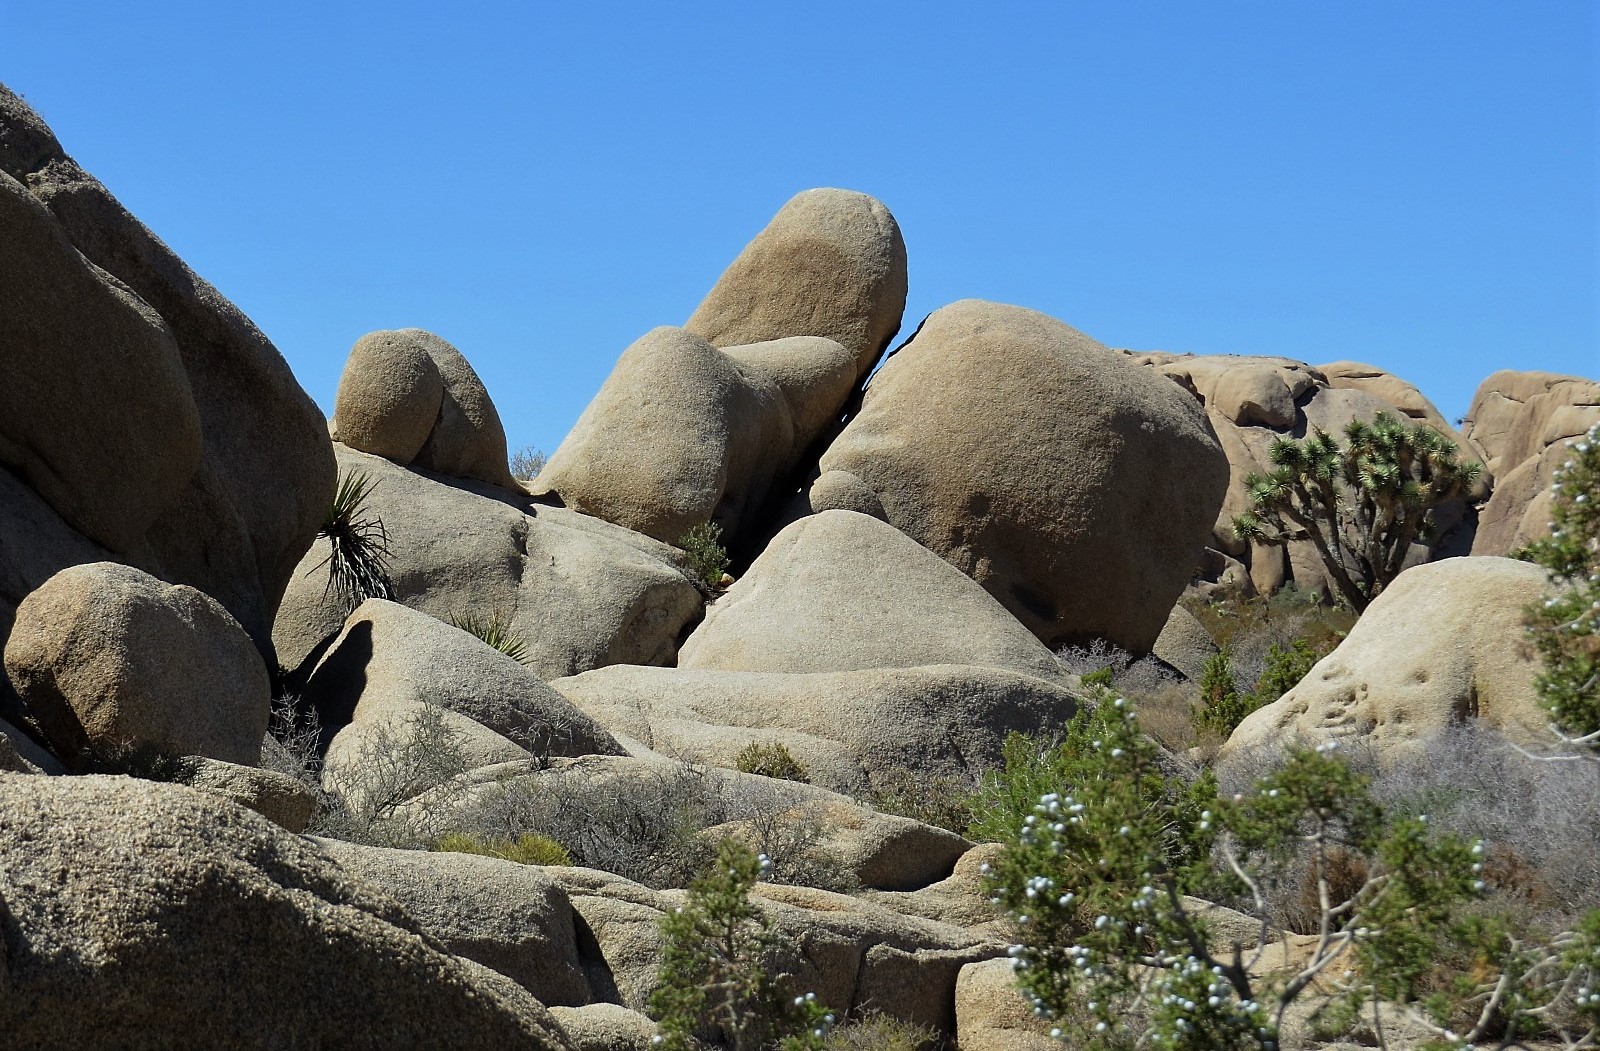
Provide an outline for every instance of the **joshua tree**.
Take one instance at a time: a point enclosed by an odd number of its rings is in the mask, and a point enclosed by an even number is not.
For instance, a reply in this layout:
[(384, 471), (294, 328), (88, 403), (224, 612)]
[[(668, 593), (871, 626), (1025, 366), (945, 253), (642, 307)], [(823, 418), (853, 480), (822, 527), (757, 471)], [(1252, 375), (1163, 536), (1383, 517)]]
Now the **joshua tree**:
[(1246, 483), (1252, 510), (1234, 519), (1234, 531), (1240, 539), (1271, 546), (1306, 539), (1314, 545), (1340, 594), (1359, 613), (1400, 573), (1412, 542), (1434, 540), (1433, 508), (1462, 496), (1481, 473), (1482, 464), (1458, 461), (1454, 443), (1427, 426), (1408, 426), (1387, 413), (1378, 413), (1370, 424), (1355, 420), (1344, 428), (1344, 446), (1322, 431), (1302, 441), (1279, 437), (1270, 448), (1272, 472), (1247, 476)]

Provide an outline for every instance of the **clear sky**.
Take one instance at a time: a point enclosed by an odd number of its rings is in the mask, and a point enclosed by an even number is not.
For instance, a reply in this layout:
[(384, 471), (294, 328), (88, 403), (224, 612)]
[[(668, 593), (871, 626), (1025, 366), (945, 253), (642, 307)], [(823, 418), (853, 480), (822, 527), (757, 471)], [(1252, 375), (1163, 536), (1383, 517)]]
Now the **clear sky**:
[(1339, 0), (993, 3), (303, 3), (47, 3), (0, 0), (0, 77), (37, 107), (76, 158), (265, 330), (326, 412), (350, 343), (370, 329), (424, 326), (458, 345), (485, 378), (513, 443), (554, 449), (626, 345), (656, 324), (681, 324), (739, 249), (792, 193), (812, 186), (841, 186), (879, 196), (898, 217), (909, 249), (911, 291), (903, 333), (937, 306), (970, 295), (1042, 309), (1116, 347), (1366, 360), (1412, 379), (1453, 419), (1492, 370), (1523, 367), (1600, 377), (1600, 175), (1597, 171), (1600, 5), (1590, 0)]

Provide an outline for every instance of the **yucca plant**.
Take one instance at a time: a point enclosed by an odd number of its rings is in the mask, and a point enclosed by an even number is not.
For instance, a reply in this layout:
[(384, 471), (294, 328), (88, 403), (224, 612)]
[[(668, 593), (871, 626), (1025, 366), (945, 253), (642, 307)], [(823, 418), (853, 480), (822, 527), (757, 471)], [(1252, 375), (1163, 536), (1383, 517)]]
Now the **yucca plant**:
[(351, 470), (341, 473), (327, 517), (317, 535), (330, 543), (330, 553), (319, 566), (328, 566), (328, 580), (324, 596), (337, 602), (346, 614), (370, 598), (395, 599), (394, 587), (388, 572), (389, 538), (381, 520), (368, 512), (365, 503), (377, 484), (365, 471)]
[(1354, 420), (1344, 428), (1344, 446), (1322, 431), (1300, 441), (1284, 438), (1275, 439), (1269, 451), (1273, 471), (1248, 475), (1245, 482), (1252, 510), (1234, 518), (1234, 531), (1241, 540), (1272, 546), (1305, 539), (1313, 544), (1341, 597), (1360, 613), (1400, 574), (1412, 543), (1436, 540), (1432, 510), (1465, 494), (1482, 471), (1482, 464), (1458, 461), (1454, 443), (1428, 426), (1409, 426), (1389, 414), (1379, 412), (1370, 423)]
[(509, 616), (497, 608), (486, 617), (474, 613), (452, 614), (449, 621), (452, 625), (475, 636), (493, 648), (521, 663), (527, 664), (532, 660), (526, 636), (514, 627)]

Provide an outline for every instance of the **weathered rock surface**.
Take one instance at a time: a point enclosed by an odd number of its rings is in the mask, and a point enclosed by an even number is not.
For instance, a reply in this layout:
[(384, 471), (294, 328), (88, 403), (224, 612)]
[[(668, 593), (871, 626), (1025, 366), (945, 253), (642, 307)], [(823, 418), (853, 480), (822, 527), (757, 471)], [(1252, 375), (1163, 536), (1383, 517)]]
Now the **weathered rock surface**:
[(592, 998), (579, 963), (573, 912), (565, 893), (543, 869), (494, 858), (460, 853), (399, 850), (320, 839), (315, 843), (355, 879), (380, 888), (397, 900), (422, 931), (442, 944), (452, 954), (474, 960), (512, 979), (548, 1006), (585, 1004)]
[(0, 266), (9, 295), (0, 346), (7, 382), (0, 411), (0, 462), (60, 516), (52, 522), (36, 508), (26, 513), (41, 530), (5, 534), (0, 544), (0, 618), (69, 557), (92, 562), (84, 547), (93, 546), (166, 580), (191, 585), (216, 598), (267, 653), (272, 617), (289, 575), (313, 538), (331, 497), (336, 479), (324, 421), (275, 348), (242, 313), (193, 272), (65, 153), (46, 125), (14, 94), (0, 86)]
[[(1051, 648), (1101, 636), (1137, 653), (1149, 650), (1201, 553), (1227, 490), (1228, 462), (1192, 396), (1057, 320), (1021, 308), (967, 299), (936, 311), (873, 378), (859, 413), (821, 458), (820, 471), (850, 473), (878, 498), (887, 521), (980, 583)], [(825, 510), (827, 489), (807, 494), (810, 511)]]
[(190, 586), (165, 584), (139, 569), (103, 561), (62, 570), (22, 602), (4, 654), (5, 671), (12, 687), (60, 757), (78, 763), (151, 748), (167, 756), (200, 755), (247, 765), (256, 763), (267, 726), (271, 692), (267, 671), (252, 641), (216, 600)]
[[(954, 981), (962, 965), (1003, 953), (1003, 944), (948, 925), (898, 914), (856, 898), (808, 888), (760, 884), (755, 892), (789, 952), (768, 962), (769, 969), (794, 975), (795, 989), (815, 992), (817, 998), (840, 1012), (871, 1007), (912, 1022), (953, 1030)], [(596, 870), (572, 868), (547, 870), (564, 888), (595, 945), (590, 961), (590, 979), (597, 993), (635, 1010), (642, 1010), (654, 985), (661, 958), (660, 915), (685, 899), (682, 891), (655, 891)]]
[(905, 769), (920, 775), (973, 774), (998, 764), (1007, 732), (1052, 733), (1066, 723), (1076, 708), (1076, 697), (1062, 685), (1005, 669), (967, 665), (932, 665), (920, 667), (798, 674), (616, 666), (554, 681), (551, 685), (606, 728), (661, 752), (732, 768), (739, 750), (751, 744), (781, 743), (808, 768), (812, 783), (857, 796), (866, 794), (874, 775)]
[(644, 1014), (615, 1004), (598, 1003), (577, 1007), (551, 1007), (551, 1014), (562, 1025), (575, 1051), (650, 1051), (657, 1031), (655, 1024)]
[(1049, 1025), (1038, 1018), (1017, 987), (1015, 974), (1008, 959), (994, 959), (968, 964), (960, 970), (955, 988), (956, 1038), (961, 1051), (1050, 1051), (1062, 1045), (1049, 1036)]
[(565, 1049), (571, 1046), (539, 1002), (449, 953), (384, 893), (352, 878), (323, 852), (256, 815), (201, 791), (122, 778), (0, 776), (0, 933), (9, 949), (0, 984), (0, 1029), (16, 1047), (100, 1047), (114, 1033), (117, 1047), (132, 1049), (311, 1046)]
[(1374, 601), (1344, 641), (1283, 697), (1246, 717), (1224, 746), (1224, 758), (1258, 747), (1278, 747), (1296, 741), (1314, 744), (1333, 739), (1355, 739), (1375, 746), (1381, 755), (1395, 755), (1451, 724), (1472, 718), (1521, 742), (1534, 743), (1549, 739), (1548, 720), (1532, 687), (1538, 660), (1524, 643), (1523, 608), (1539, 599), (1546, 587), (1545, 571), (1531, 564), (1498, 557), (1452, 558), (1406, 570)]
[[(376, 483), (366, 506), (383, 523), (389, 536), (390, 566), (397, 601), (438, 618), (499, 612), (528, 642), (529, 669), (543, 679), (556, 678), (611, 664), (661, 664), (673, 661), (681, 632), (702, 610), (702, 599), (675, 549), (621, 528), (562, 508), (535, 506), (472, 482), (456, 484), (336, 445), (341, 469), (365, 471)], [(326, 597), (325, 545), (310, 550), (296, 572), (273, 633), (283, 665), (294, 668), (341, 630), (347, 613)]]
[(335, 398), (334, 439), (352, 448), (382, 456), (401, 465), (413, 464), (440, 474), (475, 479), (506, 488), (516, 488), (508, 467), (506, 441), (502, 422), (483, 382), (459, 350), (432, 332), (414, 328), (371, 332), (356, 342), (346, 363)]
[(1207, 660), (1219, 650), (1215, 641), (1196, 617), (1183, 605), (1175, 605), (1151, 652), (1191, 680), (1197, 682), (1201, 679)]
[(1549, 489), (1554, 469), (1567, 459), (1566, 443), (1584, 434), (1600, 420), (1600, 382), (1554, 373), (1505, 371), (1492, 374), (1478, 388), (1463, 424), (1468, 443), (1494, 477), (1494, 490), (1483, 510), (1472, 548), (1473, 555), (1507, 555), (1528, 542), (1549, 535)]
[(825, 511), (793, 523), (772, 540), (739, 581), (707, 609), (706, 618), (683, 645), (678, 664), (684, 669), (808, 673), (957, 664), (1005, 668), (1048, 681), (1065, 682), (1058, 660), (997, 601), (960, 572), (888, 525), (854, 511)]
[(301, 700), (317, 708), (322, 726), (336, 729), (348, 723), (377, 718), (394, 709), (428, 703), (462, 715), (540, 755), (622, 754), (622, 750), (608, 732), (516, 660), (461, 629), (397, 603), (376, 599), (365, 602), (347, 619), (340, 635), (316, 666), (301, 693)]
[(794, 196), (730, 265), (684, 327), (718, 347), (732, 347), (796, 336), (822, 336), (842, 344), (854, 356), (856, 377), (865, 377), (899, 329), (907, 293), (906, 249), (897, 224), (885, 205), (866, 195), (838, 189), (812, 189)]
[(213, 793), (259, 814), (289, 832), (300, 833), (305, 831), (318, 805), (318, 796), (311, 787), (284, 773), (199, 757), (186, 757), (178, 780), (188, 787)]
[(536, 495), (556, 494), (566, 506), (668, 542), (676, 542), (693, 527), (715, 520), (730, 539), (751, 523), (774, 482), (786, 476), (826, 426), (838, 417), (856, 380), (854, 355), (834, 340), (813, 336), (799, 336), (721, 350), (685, 329), (656, 327), (625, 351), (605, 383), (529, 489)]

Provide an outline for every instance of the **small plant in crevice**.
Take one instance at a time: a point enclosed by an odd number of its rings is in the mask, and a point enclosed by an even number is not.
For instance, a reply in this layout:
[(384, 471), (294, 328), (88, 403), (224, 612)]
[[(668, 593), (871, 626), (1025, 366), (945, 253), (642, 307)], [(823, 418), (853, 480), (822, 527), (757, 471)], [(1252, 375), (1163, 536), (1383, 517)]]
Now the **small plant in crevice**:
[(809, 769), (781, 742), (756, 742), (752, 741), (739, 750), (734, 759), (735, 766), (740, 772), (802, 783), (809, 783), (810, 775)]
[(676, 546), (685, 552), (697, 580), (705, 588), (714, 590), (723, 587), (723, 579), (730, 563), (727, 552), (721, 543), (722, 527), (714, 522), (707, 522), (693, 527), (680, 538)]
[(531, 663), (532, 656), (526, 635), (515, 627), (510, 616), (497, 607), (486, 616), (476, 613), (452, 614), (448, 621), (454, 626), (471, 634), (498, 651), (525, 665)]
[(662, 922), (663, 950), (656, 988), (649, 1000), (650, 1013), (658, 1022), (656, 1045), (670, 1051), (695, 1051), (720, 1044), (734, 1051), (824, 1051), (824, 1040), (835, 1017), (808, 992), (798, 995), (787, 978), (771, 972), (771, 960), (783, 950), (783, 943), (760, 908), (750, 900), (750, 892), (770, 867), (769, 860), (735, 841), (722, 841), (711, 867), (690, 885), (685, 904), (664, 915)]
[(526, 865), (551, 866), (569, 866), (573, 863), (570, 854), (562, 845), (548, 837), (527, 833), (514, 840), (507, 838), (491, 838), (483, 839), (464, 833), (450, 833), (438, 839), (430, 849), (439, 852), (465, 853), (490, 857)]
[(366, 501), (378, 484), (364, 471), (350, 470), (341, 473), (333, 499), (317, 536), (330, 544), (329, 554), (318, 567), (326, 566), (329, 572), (324, 598), (331, 598), (346, 615), (369, 598), (393, 599), (396, 595), (388, 572), (390, 539), (381, 521), (366, 508)]

